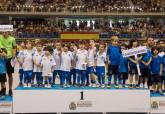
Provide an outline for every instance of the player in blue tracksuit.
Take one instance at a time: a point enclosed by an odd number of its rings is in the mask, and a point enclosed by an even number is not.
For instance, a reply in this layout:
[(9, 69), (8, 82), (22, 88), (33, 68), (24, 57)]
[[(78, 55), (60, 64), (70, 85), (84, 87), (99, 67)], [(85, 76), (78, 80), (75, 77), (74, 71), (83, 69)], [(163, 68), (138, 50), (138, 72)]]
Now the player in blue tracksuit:
[(151, 63), (151, 82), (153, 91), (155, 92), (159, 91), (158, 92), (162, 93), (162, 89), (161, 91), (162, 88), (161, 85), (161, 78), (160, 74), (161, 76), (161, 71), (162, 59), (159, 55), (158, 57), (159, 50), (158, 52), (158, 46), (157, 48), (156, 46), (152, 48), (152, 53), (153, 55)]
[(1, 87), (0, 96), (0, 100), (4, 100), (6, 96), (6, 85), (5, 84), (7, 80), (6, 77), (6, 62), (7, 58), (6, 57), (7, 51), (5, 49), (1, 48), (0, 49), (0, 83)]
[[(162, 58), (162, 72), (161, 70), (162, 74), (162, 85), (164, 89), (163, 92), (165, 96), (165, 54)], [(164, 50), (165, 52), (165, 49)]]
[[(120, 58), (119, 71), (119, 85), (120, 83), (119, 88), (126, 87), (126, 81), (128, 78), (128, 58), (124, 58), (122, 54), (120, 54)], [(121, 47), (121, 51), (122, 51), (127, 49), (127, 45), (126, 44), (122, 44)]]
[(118, 88), (117, 80), (118, 80), (119, 69), (120, 57), (120, 53), (121, 53), (120, 49), (118, 45), (118, 37), (116, 36), (112, 36), (111, 41), (112, 44), (109, 45), (107, 50), (108, 66), (108, 76), (109, 74), (108, 79), (108, 86), (106, 87), (110, 88), (111, 83), (112, 75), (114, 76), (114, 82), (115, 88)]
[(150, 49), (148, 49), (147, 53), (144, 54), (143, 53), (142, 58), (140, 62), (140, 68), (141, 72), (140, 83), (140, 88), (148, 88), (148, 80), (150, 76), (150, 64), (152, 60), (152, 54)]

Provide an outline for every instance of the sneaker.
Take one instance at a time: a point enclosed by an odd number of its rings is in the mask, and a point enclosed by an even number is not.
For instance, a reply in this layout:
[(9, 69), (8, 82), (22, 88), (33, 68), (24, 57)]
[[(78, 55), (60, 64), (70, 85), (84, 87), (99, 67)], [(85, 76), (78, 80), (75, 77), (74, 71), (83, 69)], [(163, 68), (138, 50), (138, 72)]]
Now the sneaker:
[(119, 88), (120, 89), (124, 88), (123, 87), (120, 83)]
[(5, 95), (1, 95), (0, 98), (0, 100), (5, 100), (6, 96)]
[(137, 85), (136, 83), (135, 88), (139, 89), (140, 88), (138, 84)]
[(114, 88), (118, 89), (120, 87), (116, 84), (115, 83)]
[(11, 91), (10, 89), (8, 95), (11, 96), (13, 95), (12, 89)]
[(165, 95), (165, 92), (163, 92), (163, 95)]
[(128, 85), (123, 85), (123, 88), (128, 88)]
[(133, 87), (132, 83), (131, 85), (130, 83), (129, 88), (132, 89)]
[(100, 86), (100, 84), (96, 84), (96, 87), (99, 88)]
[(44, 84), (44, 87), (47, 88), (48, 88), (48, 84)]
[(105, 84), (103, 84), (102, 83), (101, 88), (105, 88)]
[(33, 86), (29, 83), (27, 87), (30, 88)]
[(71, 88), (70, 84), (65, 85), (69, 88), (70, 86)]
[(143, 84), (141, 82), (140, 87), (141, 88), (143, 88)]
[(68, 87), (66, 86), (68, 85), (64, 84), (64, 88)]
[(148, 85), (146, 83), (144, 86), (145, 89), (148, 89)]
[(27, 84), (24, 84), (23, 87), (26, 88), (28, 87)]
[(89, 86), (91, 84), (87, 83), (86, 82), (86, 86)]
[(52, 87), (50, 83), (49, 85), (48, 83), (47, 88), (51, 88)]
[(160, 95), (164, 95), (162, 90), (160, 90), (158, 91)]
[(92, 87), (95, 88), (96, 88), (96, 84), (93, 84)]
[(108, 84), (107, 87), (109, 90), (111, 88), (110, 84)]

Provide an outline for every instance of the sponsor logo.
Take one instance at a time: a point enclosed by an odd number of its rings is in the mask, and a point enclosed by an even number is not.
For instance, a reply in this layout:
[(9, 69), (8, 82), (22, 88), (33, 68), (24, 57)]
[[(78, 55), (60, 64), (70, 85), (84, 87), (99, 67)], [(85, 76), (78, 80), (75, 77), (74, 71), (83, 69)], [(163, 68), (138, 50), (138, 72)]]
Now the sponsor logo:
[(76, 110), (76, 106), (77, 107), (75, 102), (71, 102), (69, 106), (69, 109), (72, 110)]
[(0, 104), (0, 108), (5, 107), (11, 107), (13, 105), (11, 103), (7, 102), (1, 102)]
[(77, 107), (92, 107), (92, 102), (90, 101), (81, 101), (77, 102)]
[(151, 108), (155, 110), (159, 108), (159, 103), (157, 101), (153, 101), (151, 104)]

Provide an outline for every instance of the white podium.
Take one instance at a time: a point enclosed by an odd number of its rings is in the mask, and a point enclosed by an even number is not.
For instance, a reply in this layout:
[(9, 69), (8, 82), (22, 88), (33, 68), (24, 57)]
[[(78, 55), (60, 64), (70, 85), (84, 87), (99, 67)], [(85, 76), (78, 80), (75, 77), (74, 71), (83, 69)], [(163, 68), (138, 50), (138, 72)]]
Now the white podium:
[(13, 96), (13, 113), (45, 113), (66, 112), (73, 112), (71, 113), (78, 112), (136, 112), (149, 113), (150, 111), (150, 91), (148, 90), (127, 90), (119, 89), (115, 90), (103, 89), (89, 89), (91, 90), (85, 89), (48, 89), (30, 90), (32, 89), (27, 90), (23, 90), (19, 89), (21, 90), (15, 90)]

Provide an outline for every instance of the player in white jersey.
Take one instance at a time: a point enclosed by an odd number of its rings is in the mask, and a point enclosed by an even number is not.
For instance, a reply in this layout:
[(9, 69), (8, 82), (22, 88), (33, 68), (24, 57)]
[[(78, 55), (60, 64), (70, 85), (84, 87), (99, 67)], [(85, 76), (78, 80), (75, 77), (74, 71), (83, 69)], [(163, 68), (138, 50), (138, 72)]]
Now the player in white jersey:
[(86, 84), (88, 87), (89, 83), (89, 75), (91, 80), (91, 85), (92, 87), (96, 87), (95, 82), (95, 77), (94, 72), (95, 74), (95, 67), (94, 69), (95, 65), (94, 67), (95, 64), (94, 63), (96, 55), (96, 49), (94, 40), (90, 40), (89, 42), (88, 57), (88, 61), (87, 76), (87, 84)]
[(61, 61), (60, 59), (61, 47), (61, 43), (60, 42), (56, 42), (55, 46), (56, 48), (55, 50), (54, 48), (53, 55), (54, 59), (56, 63), (56, 66), (53, 73), (53, 86), (55, 84), (55, 80), (57, 75), (59, 75), (60, 79), (60, 85), (61, 83), (60, 67)]
[[(42, 46), (39, 42), (36, 48), (37, 49), (34, 54), (33, 56), (33, 60), (34, 66), (33, 71), (34, 79), (36, 77), (37, 86), (40, 87), (42, 87), (43, 82), (42, 71), (41, 65), (40, 65), (42, 58), (44, 55), (43, 56)], [(34, 80), (33, 81), (34, 83)]]
[(23, 54), (25, 47), (25, 46), (24, 42), (22, 42), (21, 41), (20, 48), (17, 55), (17, 59), (19, 66), (19, 86), (23, 86), (23, 69), (22, 65), (23, 61)]
[(87, 67), (87, 60), (88, 54), (87, 50), (83, 49), (85, 48), (85, 46), (83, 42), (80, 42), (79, 47), (78, 51), (77, 49), (76, 58), (76, 63), (77, 77), (77, 82), (78, 86), (85, 86), (86, 73)]
[[(73, 58), (72, 65), (69, 78), (69, 82), (70, 86), (72, 83), (74, 87), (76, 84), (76, 58), (77, 46), (73, 43), (71, 43), (70, 50), (72, 54)], [(73, 80), (73, 84), (72, 82)]]
[(44, 86), (47, 88), (51, 88), (52, 84), (53, 83), (49, 81), (49, 78), (53, 77), (53, 71), (56, 65), (55, 61), (52, 55), (53, 51), (52, 47), (48, 46), (47, 47), (46, 46), (44, 50), (45, 52), (45, 53), (43, 57), (42, 58), (41, 63), (42, 71), (42, 75), (44, 79), (44, 83), (45, 81)]
[(104, 44), (100, 44), (99, 46), (99, 50), (96, 55), (96, 71), (98, 78), (98, 82), (97, 87), (100, 87), (105, 88), (105, 75), (106, 61), (107, 61), (106, 58), (105, 45)]
[(61, 79), (62, 85), (62, 87), (70, 87), (69, 82), (69, 78), (72, 64), (73, 58), (73, 56), (71, 52), (67, 50), (70, 48), (68, 47), (70, 46), (66, 44), (65, 46), (64, 44), (63, 50), (60, 56), (61, 58), (61, 63), (60, 67), (61, 73), (61, 77), (62, 81)]
[(23, 52), (23, 61), (22, 65), (24, 73), (24, 87), (31, 87), (31, 83), (33, 70), (33, 59), (32, 61), (33, 56), (31, 42), (28, 41), (26, 44), (26, 48)]

